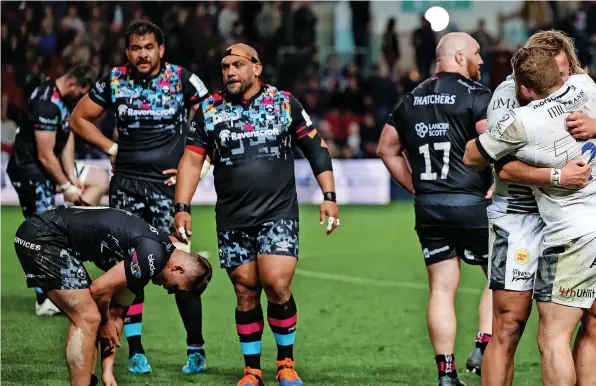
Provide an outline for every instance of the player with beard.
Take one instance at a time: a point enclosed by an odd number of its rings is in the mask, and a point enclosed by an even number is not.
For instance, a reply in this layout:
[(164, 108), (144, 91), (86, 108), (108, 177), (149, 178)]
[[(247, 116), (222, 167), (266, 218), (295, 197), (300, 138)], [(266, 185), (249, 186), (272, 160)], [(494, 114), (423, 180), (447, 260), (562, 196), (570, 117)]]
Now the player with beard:
[[(548, 186), (552, 184), (550, 167), (539, 169), (510, 157), (496, 165), (495, 190), (492, 204), (488, 207), (490, 241), (489, 285), (493, 292), (493, 337), (486, 350), (482, 363), (483, 385), (512, 385), (514, 373), (514, 356), (532, 308), (532, 295), (538, 262), (542, 247), (544, 224), (538, 212), (538, 207), (530, 186)], [(596, 98), (596, 84), (581, 66), (577, 58), (572, 39), (557, 30), (538, 32), (529, 38), (526, 47), (540, 47), (552, 54), (556, 59), (561, 77), (566, 84), (578, 86)], [(488, 112), (489, 126), (496, 124), (509, 109), (530, 103), (516, 95), (514, 78), (510, 76), (495, 90)], [(561, 169), (560, 186), (570, 189), (578, 189), (586, 186), (591, 167), (578, 160), (570, 162)], [(588, 139), (596, 135), (596, 121), (579, 111), (570, 115), (567, 124), (575, 138)], [(574, 349), (576, 355), (581, 352), (580, 358), (592, 358), (589, 339), (583, 339), (587, 326), (596, 333), (594, 321), (585, 319)], [(587, 373), (578, 366), (578, 376), (588, 384), (595, 384)], [(463, 160), (473, 167), (468, 157)]]
[[(394, 179), (415, 197), (416, 230), (421, 244), (429, 278), (430, 294), (427, 309), (427, 320), (431, 342), (434, 348), (440, 386), (463, 385), (457, 374), (454, 357), (456, 330), (455, 300), (460, 274), (461, 261), (474, 265), (479, 265), (486, 271), (488, 248), (488, 224), (486, 209), (489, 203), (491, 179), (490, 171), (473, 172), (464, 165), (463, 158), (466, 142), (487, 130), (486, 113), (491, 94), (487, 88), (477, 82), (480, 78), (479, 68), (483, 63), (479, 53), (480, 45), (466, 33), (449, 33), (440, 40), (436, 50), (437, 61), (436, 74), (403, 97), (382, 131), (377, 152)], [(479, 332), (476, 341), (476, 347), (484, 347), (490, 339), (492, 316), (490, 291), (485, 287), (479, 306)]]
[[(46, 211), (54, 207), (56, 191), (63, 193), (65, 201), (78, 204), (97, 205), (108, 188), (108, 176), (106, 172), (75, 161), (74, 136), (71, 132), (69, 124), (71, 107), (87, 92), (95, 80), (95, 75), (89, 66), (79, 66), (71, 69), (64, 75), (55, 79), (49, 78), (34, 90), (22, 113), (14, 146), (7, 168), (7, 173), (18, 195), (22, 213), (26, 219), (34, 213)], [(36, 288), (37, 301), (35, 307), (36, 316), (50, 316), (60, 312), (46, 296), (40, 288)]]
[[(511, 154), (522, 161), (550, 169), (551, 183), (532, 188), (544, 226), (544, 240), (538, 264), (533, 296), (537, 303), (539, 315), (538, 343), (542, 359), (542, 373), (545, 385), (559, 385), (594, 384), (594, 351), (584, 346), (573, 355), (569, 345), (579, 321), (594, 315), (596, 292), (596, 227), (593, 222), (596, 194), (593, 169), (582, 189), (572, 190), (561, 188), (561, 169), (571, 160), (580, 160), (591, 165), (594, 161), (594, 140), (576, 140), (571, 135), (577, 129), (567, 130), (570, 117), (580, 110), (592, 117), (596, 116), (596, 103), (592, 94), (577, 86), (564, 83), (560, 76), (558, 62), (550, 50), (538, 46), (520, 49), (512, 59), (517, 99), (531, 101), (525, 106), (511, 109), (475, 141), (469, 143), (466, 150), (466, 163), (478, 167), (498, 161)], [(594, 345), (593, 335), (587, 339), (589, 347)], [(591, 326), (586, 326), (583, 334), (590, 335)], [(584, 338), (579, 334), (575, 343)]]
[[(176, 169), (184, 151), (189, 109), (195, 109), (201, 100), (209, 94), (199, 78), (182, 67), (162, 61), (165, 49), (163, 31), (151, 22), (140, 20), (131, 22), (126, 34), (126, 52), (129, 64), (111, 69), (108, 75), (98, 81), (87, 97), (83, 98), (73, 113), (72, 122), (73, 130), (88, 142), (110, 155), (114, 163), (114, 175), (110, 184), (110, 206), (127, 210), (138, 215), (161, 232), (172, 233), (174, 210), (174, 189)], [(203, 372), (207, 366), (202, 333), (202, 308), (200, 300), (177, 293), (176, 302), (187, 333), (187, 362), (182, 371), (186, 373)], [(151, 372), (141, 341), (141, 329), (144, 295), (142, 290), (128, 312), (124, 329), (129, 345), (129, 371), (135, 373)], [(102, 135), (92, 122), (103, 113), (105, 109), (114, 109), (117, 121), (118, 143)]]
[(260, 358), (264, 321), (260, 298), (263, 289), (268, 300), (267, 315), (277, 346), (277, 379), (281, 386), (298, 386), (303, 384), (295, 371), (293, 350), (297, 323), (297, 308), (290, 287), (297, 263), (298, 253), (298, 206), (294, 170), (294, 145), (301, 149), (310, 164), (323, 193), (324, 200), (320, 207), (320, 224), (328, 217), (327, 234), (331, 233), (339, 224), (331, 159), (325, 143), (318, 134), (307, 113), (292, 95), (271, 85), (262, 85), (259, 80), (262, 68), (257, 52), (251, 47), (244, 44), (235, 44), (227, 49), (221, 64), (225, 90), (214, 95), (202, 103), (193, 119), (184, 155), (180, 163), (176, 195), (176, 210), (175, 225), (176, 237), (183, 242), (188, 242), (191, 232), (190, 201), (199, 182), (205, 156), (209, 155), (214, 166), (215, 189), (217, 194), (216, 219), (221, 267), (226, 269), (236, 292), (237, 302), (235, 314), (236, 326), (245, 363), (244, 375), (239, 382), (239, 386), (263, 385)]

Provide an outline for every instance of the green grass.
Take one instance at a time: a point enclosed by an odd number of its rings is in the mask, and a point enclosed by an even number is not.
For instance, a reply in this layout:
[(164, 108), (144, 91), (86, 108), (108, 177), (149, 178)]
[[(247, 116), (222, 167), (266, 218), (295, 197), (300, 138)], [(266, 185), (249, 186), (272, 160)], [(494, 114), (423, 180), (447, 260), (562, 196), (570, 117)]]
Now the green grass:
[[(341, 207), (341, 228), (329, 238), (318, 223), (318, 208), (309, 206), (301, 207), (300, 260), (292, 288), (300, 311), (295, 354), (300, 375), (307, 385), (436, 385), (434, 356), (426, 328), (425, 309), (428, 296), (426, 272), (414, 228), (412, 204), (395, 204), (388, 207)], [(234, 323), (235, 296), (225, 272), (218, 268), (214, 215), (212, 207), (195, 207), (193, 211), (193, 249), (209, 250), (216, 272), (204, 296), (204, 333), (210, 369), (204, 374), (187, 376), (180, 372), (186, 356), (185, 334), (173, 297), (151, 284), (147, 290), (143, 328), (143, 342), (153, 370), (152, 374), (137, 376), (129, 375), (126, 368), (127, 346), (124, 338), (117, 359), (115, 374), (120, 385), (235, 385), (244, 367)], [(1, 356), (3, 385), (64, 385), (68, 382), (64, 358), (64, 338), (69, 322), (63, 317), (34, 317), (34, 292), (26, 287), (24, 277), (13, 248), (13, 236), (23, 217), (17, 207), (2, 207), (2, 237)], [(456, 307), (458, 323), (456, 357), (461, 378), (469, 385), (480, 385), (479, 376), (465, 373), (465, 360), (472, 348), (477, 328), (477, 305), (484, 279), (480, 269), (462, 264), (461, 287), (478, 291), (464, 291), (458, 294)], [(536, 312), (534, 312), (516, 356), (516, 385), (540, 385), (540, 361), (535, 342), (536, 330)], [(266, 385), (274, 385), (275, 345), (270, 329), (265, 328), (262, 361)], [(91, 269), (92, 276), (99, 272)]]

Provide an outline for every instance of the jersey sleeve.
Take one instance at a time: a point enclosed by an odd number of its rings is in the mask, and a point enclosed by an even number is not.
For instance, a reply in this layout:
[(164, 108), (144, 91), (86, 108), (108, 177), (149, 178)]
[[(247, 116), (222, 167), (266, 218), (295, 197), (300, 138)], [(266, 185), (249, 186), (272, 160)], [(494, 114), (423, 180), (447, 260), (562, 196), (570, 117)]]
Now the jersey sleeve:
[(399, 131), (399, 127), (403, 125), (400, 124), (402, 114), (404, 109), (404, 102), (407, 96), (407, 95), (400, 100), (394, 110), (389, 116), (387, 120), (386, 124), (391, 126), (397, 130)]
[(518, 104), (514, 87), (508, 85), (506, 86), (498, 87), (492, 96), (487, 113), (488, 123), (489, 127), (497, 123), (497, 121), (511, 109), (518, 107)]
[(199, 108), (194, 115), (193, 119), (191, 122), (186, 142), (186, 148), (194, 152), (204, 156), (206, 155), (209, 149), (210, 145), (209, 139), (205, 129), (204, 115), (200, 107)]
[(289, 96), (290, 110), (291, 115), (292, 119), (291, 130), (291, 134), (295, 136), (296, 140), (302, 138), (308, 135), (316, 135), (316, 129), (310, 117), (301, 104), (297, 98), (290, 94)]
[(482, 91), (477, 95), (475, 96), (472, 108), (473, 121), (476, 123), (485, 119), (487, 119), (487, 112), (491, 99), (491, 92), (487, 89)]
[(512, 154), (527, 144), (527, 137), (522, 123), (512, 109), (504, 115), (494, 124), (490, 126), (488, 130), (476, 139), (476, 143), (480, 152), (486, 160), (492, 163), (499, 160), (508, 155)]
[(124, 258), (124, 265), (127, 282), (127, 286), (132, 292), (136, 294), (146, 286), (156, 274), (159, 274), (164, 268), (168, 261), (170, 256), (174, 249), (172, 247), (170, 252), (166, 248), (166, 244), (157, 241), (150, 238), (141, 236), (135, 239), (136, 247), (131, 250), (128, 257)]
[(202, 81), (198, 76), (183, 68), (182, 67), (181, 74), (181, 79), (182, 91), (186, 108), (191, 107), (200, 102), (208, 96), (208, 91), (205, 85)]
[(33, 123), (34, 130), (47, 131), (56, 131), (60, 126), (62, 122), (61, 113), (58, 106), (48, 100), (32, 100), (30, 103), (30, 117)]
[(111, 72), (107, 75), (101, 79), (97, 81), (88, 94), (90, 99), (102, 107), (106, 108), (112, 105), (112, 93), (110, 84), (111, 82)]

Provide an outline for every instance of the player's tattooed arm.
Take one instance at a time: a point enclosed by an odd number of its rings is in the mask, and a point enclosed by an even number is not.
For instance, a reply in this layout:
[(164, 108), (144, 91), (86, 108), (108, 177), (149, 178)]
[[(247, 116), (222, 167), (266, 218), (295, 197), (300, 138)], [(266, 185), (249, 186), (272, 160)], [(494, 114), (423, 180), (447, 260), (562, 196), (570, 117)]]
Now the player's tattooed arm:
[[(514, 183), (522, 185), (542, 187), (547, 186), (553, 186), (553, 179), (552, 178), (553, 168), (540, 168), (529, 165), (512, 157), (507, 157), (495, 164), (495, 170), (499, 178), (505, 182)], [(559, 186), (569, 189), (579, 189), (585, 187), (588, 183), (592, 168), (579, 158), (570, 162), (561, 169), (559, 177)]]
[(377, 154), (381, 159), (385, 165), (393, 179), (412, 195), (415, 195), (412, 179), (411, 169), (407, 159), (405, 150), (400, 140), (397, 128), (387, 123), (384, 127), (381, 134), (377, 150)]

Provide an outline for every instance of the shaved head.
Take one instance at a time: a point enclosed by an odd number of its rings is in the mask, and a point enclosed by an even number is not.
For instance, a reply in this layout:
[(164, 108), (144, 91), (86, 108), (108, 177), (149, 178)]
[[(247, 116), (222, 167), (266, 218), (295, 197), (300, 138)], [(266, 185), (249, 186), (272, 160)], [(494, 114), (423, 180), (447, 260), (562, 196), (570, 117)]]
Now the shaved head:
[(449, 33), (442, 37), (437, 46), (436, 50), (437, 72), (445, 71), (446, 72), (456, 72), (468, 78), (475, 80), (480, 80), (480, 65), (483, 64), (480, 54), (480, 47), (477, 41), (468, 34), (461, 32)]
[(244, 96), (254, 95), (260, 89), (259, 78), (262, 71), (262, 66), (256, 50), (252, 47), (243, 43), (237, 43), (227, 48), (221, 63), (224, 86), (231, 95)]
[(228, 47), (226, 51), (230, 51), (234, 52), (235, 50), (242, 51), (247, 53), (258, 60), (258, 54), (256, 50), (251, 46), (243, 43), (238, 43), (236, 44), (231, 45), (233, 46)]

